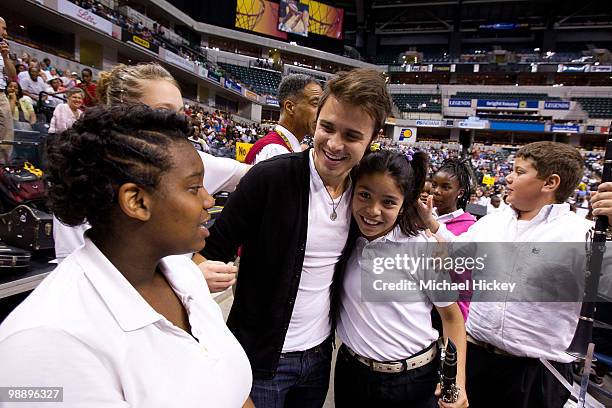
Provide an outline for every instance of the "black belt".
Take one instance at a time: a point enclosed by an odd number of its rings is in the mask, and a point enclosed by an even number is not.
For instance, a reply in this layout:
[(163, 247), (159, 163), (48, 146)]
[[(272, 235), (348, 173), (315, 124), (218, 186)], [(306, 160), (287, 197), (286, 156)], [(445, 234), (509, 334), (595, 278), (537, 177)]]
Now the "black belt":
[(285, 356), (289, 357), (290, 356), (300, 356), (304, 354), (305, 353), (313, 351), (322, 351), (325, 346), (326, 348), (327, 344), (327, 343), (331, 342), (331, 337), (322, 342), (322, 343), (309, 349), (302, 351), (283, 352), (281, 353), (281, 357)]

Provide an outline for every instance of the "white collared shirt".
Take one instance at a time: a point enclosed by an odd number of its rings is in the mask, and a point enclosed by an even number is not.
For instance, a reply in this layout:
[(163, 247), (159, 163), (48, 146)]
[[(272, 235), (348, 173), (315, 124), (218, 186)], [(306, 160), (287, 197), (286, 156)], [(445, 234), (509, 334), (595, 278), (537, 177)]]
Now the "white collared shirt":
[[(340, 317), (338, 323), (337, 332), (342, 342), (359, 355), (378, 361), (395, 361), (408, 358), (429, 346), (440, 337), (438, 331), (432, 327), (431, 316), (432, 305), (439, 307), (448, 307), (454, 302), (431, 302), (428, 298), (421, 302), (407, 302), (383, 301), (369, 302), (362, 300), (362, 272), (359, 261), (363, 250), (369, 243), (366, 238), (360, 237), (348, 261), (341, 291)], [(419, 243), (436, 242), (434, 238), (429, 238), (422, 232), (413, 237), (402, 234), (400, 227), (396, 227), (386, 235), (371, 242), (398, 243), (407, 244), (401, 248), (407, 250), (413, 249), (412, 253), (405, 253), (410, 257), (417, 259), (422, 255), (417, 248), (422, 249), (423, 245), (409, 245)]]
[(309, 152), (310, 174), (310, 185), (307, 236), (304, 258), (298, 291), (283, 347), (283, 352), (303, 351), (320, 344), (331, 334), (331, 323), (329, 318), (330, 308), (331, 287), (335, 266), (341, 254), (348, 236), (351, 218), (350, 204), (352, 188), (349, 186), (342, 196), (333, 200), (336, 207), (337, 217), (335, 221), (331, 221), (332, 201), (328, 192), (314, 166), (313, 151)]
[[(271, 143), (263, 147), (256, 155), (253, 164), (256, 164), (260, 162), (276, 156), (278, 155), (290, 153), (287, 148), (281, 145), (275, 143)], [(302, 151), (300, 143), (294, 135), (289, 130), (284, 127), (280, 125), (276, 125), (275, 130), (279, 131), (286, 137), (290, 144), (293, 152), (298, 152)]]
[[(34, 386), (63, 387), (63, 407), (140, 407), (144, 408), (165, 407), (241, 407), (250, 392), (252, 379), (250, 365), (242, 348), (225, 325), (220, 309), (211, 297), (205, 281), (197, 266), (184, 256), (169, 256), (160, 261), (160, 269), (183, 304), (188, 315), (193, 337), (156, 312), (90, 240), (86, 239), (85, 245), (71, 255), (39, 285), (37, 289), (7, 317), (0, 327), (0, 386)], [(38, 406), (19, 403), (19, 407)]]
[[(580, 304), (573, 302), (479, 302), (473, 298), (466, 326), (467, 332), (476, 339), (493, 345), (513, 355), (546, 359), (562, 362), (569, 362), (574, 359), (564, 352), (573, 338), (580, 310)], [(568, 204), (551, 204), (543, 207), (535, 218), (529, 221), (519, 220), (516, 212), (510, 205), (500, 212), (485, 216), (479, 220), (465, 233), (455, 236), (441, 223), (438, 232), (447, 241), (465, 242), (581, 242), (586, 240), (586, 235), (592, 224), (571, 212)], [(505, 262), (507, 268), (520, 268), (522, 264)], [(503, 253), (495, 258), (500, 261), (507, 260)], [(521, 269), (513, 270), (508, 273), (521, 274)], [(535, 274), (544, 275), (544, 270), (536, 270)], [(567, 263), (574, 260), (569, 253)]]
[(436, 220), (441, 223), (445, 223), (464, 214), (464, 210), (460, 208), (455, 211), (450, 213), (439, 216), (437, 216), (437, 209), (435, 209), (434, 215), (436, 215)]

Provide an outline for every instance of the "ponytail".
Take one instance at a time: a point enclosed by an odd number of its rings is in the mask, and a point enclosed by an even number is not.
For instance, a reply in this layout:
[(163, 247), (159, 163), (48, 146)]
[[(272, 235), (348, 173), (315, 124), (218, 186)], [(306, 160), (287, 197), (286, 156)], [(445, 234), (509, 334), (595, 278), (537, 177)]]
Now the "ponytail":
[(414, 236), (418, 234), (420, 230), (418, 213), (416, 205), (425, 183), (428, 167), (428, 156), (423, 152), (410, 152), (405, 154), (386, 150), (379, 150), (365, 155), (357, 167), (353, 170), (353, 179), (355, 184), (362, 175), (379, 173), (388, 174), (394, 179), (404, 196), (404, 202), (396, 223), (404, 234), (410, 236)]

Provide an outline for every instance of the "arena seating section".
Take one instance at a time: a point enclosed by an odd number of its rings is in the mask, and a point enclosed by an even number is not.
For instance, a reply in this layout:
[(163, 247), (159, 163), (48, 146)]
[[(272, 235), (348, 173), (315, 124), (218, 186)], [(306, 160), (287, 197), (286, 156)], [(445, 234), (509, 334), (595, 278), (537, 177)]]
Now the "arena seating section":
[(281, 73), (270, 70), (255, 68), (219, 62), (218, 65), (240, 81), (245, 84), (257, 93), (264, 94), (276, 95), (281, 79)]
[(392, 94), (393, 101), (401, 112), (414, 112), (437, 113), (441, 113), (441, 104), (442, 100), (441, 95), (437, 94)]
[(612, 118), (612, 99), (608, 98), (589, 98), (583, 97), (581, 98), (574, 98), (582, 107), (588, 114), (592, 118)]

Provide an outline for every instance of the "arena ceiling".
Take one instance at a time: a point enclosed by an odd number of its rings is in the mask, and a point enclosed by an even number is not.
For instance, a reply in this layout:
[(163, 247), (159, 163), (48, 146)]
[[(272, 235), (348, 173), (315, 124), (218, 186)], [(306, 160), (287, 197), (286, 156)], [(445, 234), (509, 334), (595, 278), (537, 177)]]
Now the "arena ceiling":
[(443, 32), (473, 30), (484, 24), (507, 23), (525, 24), (531, 29), (570, 29), (576, 27), (603, 26), (612, 27), (612, 8), (609, 1), (603, 0), (577, 1), (573, 0), (426, 0), (409, 1), (389, 0), (375, 0), (337, 1), (331, 0), (323, 2), (346, 9), (345, 30), (349, 36), (360, 29), (374, 30), (379, 35), (388, 35), (421, 32)]

